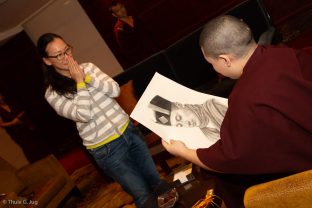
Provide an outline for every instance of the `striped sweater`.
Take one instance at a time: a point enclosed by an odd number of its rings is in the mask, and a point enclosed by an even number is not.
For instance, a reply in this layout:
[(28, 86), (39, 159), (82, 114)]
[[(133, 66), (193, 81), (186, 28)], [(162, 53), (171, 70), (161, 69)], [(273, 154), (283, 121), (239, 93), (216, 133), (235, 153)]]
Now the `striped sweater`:
[(84, 63), (79, 66), (84, 70), (86, 76), (85, 85), (83, 84), (77, 87), (77, 94), (74, 95), (72, 99), (61, 96), (54, 91), (49, 86), (46, 91), (45, 97), (48, 102), (55, 110), (59, 115), (72, 120), (76, 122), (77, 128), (85, 146), (93, 146), (103, 142), (107, 139), (116, 134), (120, 135), (119, 129), (120, 129), (129, 121), (129, 117), (113, 98), (119, 96), (120, 90), (118, 83), (104, 73), (92, 63)]

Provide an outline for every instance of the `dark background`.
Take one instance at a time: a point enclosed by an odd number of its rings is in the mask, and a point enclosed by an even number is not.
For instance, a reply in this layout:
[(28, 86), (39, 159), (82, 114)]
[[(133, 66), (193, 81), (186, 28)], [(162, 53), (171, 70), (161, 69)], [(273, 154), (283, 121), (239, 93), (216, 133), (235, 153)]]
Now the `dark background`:
[[(36, 50), (35, 46), (25, 32), (21, 32), (6, 43), (0, 47), (0, 61), (1, 65), (0, 72), (0, 91), (5, 97), (8, 103), (12, 108), (25, 110), (26, 114), (34, 123), (36, 139), (29, 142), (43, 141), (44, 145), (38, 147), (47, 154), (52, 153), (58, 157), (75, 147), (81, 145), (80, 139), (77, 133), (74, 123), (57, 115), (44, 99), (43, 78), (41, 70), (41, 60), (36, 54)], [(199, 0), (124, 0), (129, 12), (134, 15), (144, 22), (157, 40), (160, 47), (159, 50), (166, 48), (181, 38), (195, 30), (213, 17), (223, 13), (242, 1), (243, 0), (221, 0), (217, 1)], [(78, 0), (93, 23), (124, 69), (130, 68), (124, 60), (120, 52), (114, 37), (113, 28), (115, 20), (108, 11), (109, 0)], [(275, 26), (279, 26), (304, 12), (312, 10), (312, 2), (308, 0), (263, 0), (264, 5), (271, 16), (272, 21)]]
[[(158, 43), (160, 50), (166, 48), (173, 43), (201, 26), (210, 19), (216, 16), (224, 13), (231, 8), (245, 0), (220, 0), (216, 1), (210, 0), (140, 0), (121, 0), (125, 4), (129, 14), (131, 14), (138, 18), (143, 22), (145, 27), (151, 32)], [(78, 0), (89, 17), (120, 63), (124, 69), (130, 67), (123, 58), (114, 37), (113, 28), (116, 20), (112, 16), (108, 10), (111, 0)], [(280, 0), (261, 0), (271, 16), (273, 24), (278, 25), (291, 18), (299, 14), (312, 8), (312, 2), (308, 0), (288, 0), (284, 1)]]

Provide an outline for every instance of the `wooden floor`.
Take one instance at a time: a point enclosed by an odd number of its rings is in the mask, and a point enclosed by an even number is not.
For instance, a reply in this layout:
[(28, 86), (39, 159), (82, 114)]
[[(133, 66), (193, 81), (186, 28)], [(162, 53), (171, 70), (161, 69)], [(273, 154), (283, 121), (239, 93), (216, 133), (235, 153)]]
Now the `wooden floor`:
[[(88, 164), (88, 165), (79, 169), (74, 172), (71, 176), (77, 185), (83, 196), (79, 197), (74, 195), (66, 201), (62, 207), (67, 208), (128, 208), (135, 207), (131, 196), (126, 193), (122, 189), (119, 184), (111, 181), (101, 175), (98, 171), (92, 164)], [(174, 157), (167, 160), (169, 167), (173, 169), (188, 162), (180, 158)], [(157, 169), (160, 174), (161, 178), (165, 178), (166, 176), (165, 172), (160, 168), (162, 167), (157, 166)]]

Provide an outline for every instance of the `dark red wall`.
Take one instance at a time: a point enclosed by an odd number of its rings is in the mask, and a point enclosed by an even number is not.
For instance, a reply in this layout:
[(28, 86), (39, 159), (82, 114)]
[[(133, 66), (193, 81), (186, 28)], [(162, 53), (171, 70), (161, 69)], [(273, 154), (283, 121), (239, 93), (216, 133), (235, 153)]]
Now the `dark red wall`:
[[(213, 17), (220, 15), (244, 0), (219, 0), (217, 1), (207, 0), (138, 0), (123, 0), (130, 14), (133, 14), (142, 20), (156, 38), (161, 49), (165, 48), (187, 34), (193, 31)], [(113, 32), (113, 27), (115, 20), (108, 11), (110, 0), (78, 0), (110, 48), (124, 68), (128, 67), (124, 61), (115, 40)], [(271, 17), (274, 24), (279, 24), (299, 14), (312, 8), (312, 1), (308, 0), (263, 0), (263, 4), (267, 9)]]
[(312, 1), (308, 0), (263, 0), (263, 2), (268, 11), (271, 16), (273, 23), (276, 25), (282, 24), (283, 22), (287, 21), (292, 18), (305, 12), (312, 9)]

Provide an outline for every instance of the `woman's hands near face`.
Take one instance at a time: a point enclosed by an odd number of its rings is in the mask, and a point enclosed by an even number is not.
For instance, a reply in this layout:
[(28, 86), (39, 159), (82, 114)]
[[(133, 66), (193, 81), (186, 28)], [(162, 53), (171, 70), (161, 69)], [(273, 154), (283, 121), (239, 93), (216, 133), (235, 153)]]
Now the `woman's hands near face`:
[(79, 83), (84, 81), (85, 77), (84, 71), (82, 70), (77, 62), (77, 61), (74, 60), (72, 56), (67, 56), (68, 64), (69, 71), (72, 79), (76, 81), (76, 83)]

